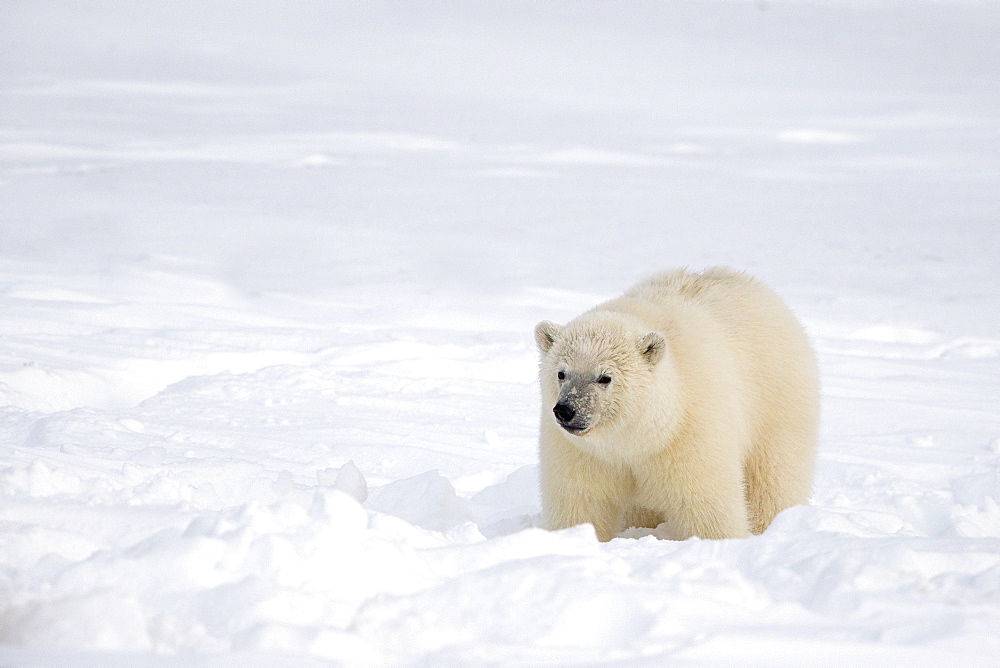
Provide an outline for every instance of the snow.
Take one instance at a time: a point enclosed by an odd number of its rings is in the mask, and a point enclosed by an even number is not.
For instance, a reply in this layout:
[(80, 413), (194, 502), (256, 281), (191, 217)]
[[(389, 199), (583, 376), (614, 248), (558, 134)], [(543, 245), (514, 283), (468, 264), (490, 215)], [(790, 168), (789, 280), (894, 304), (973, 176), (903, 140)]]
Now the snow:
[[(992, 665), (1000, 651), (1000, 152), (1000, 4), (986, 0), (907, 2), (863, 0), (595, 3), (49, 3), (17, 0), (0, 12), (0, 664), (62, 666), (605, 664), (654, 665)], [(823, 424), (813, 504), (783, 512), (764, 535), (744, 540), (670, 542), (636, 531), (602, 545), (588, 525), (554, 533), (539, 528), (535, 321), (563, 321), (660, 268), (715, 264), (747, 268), (785, 296), (814, 338), (823, 376)]]

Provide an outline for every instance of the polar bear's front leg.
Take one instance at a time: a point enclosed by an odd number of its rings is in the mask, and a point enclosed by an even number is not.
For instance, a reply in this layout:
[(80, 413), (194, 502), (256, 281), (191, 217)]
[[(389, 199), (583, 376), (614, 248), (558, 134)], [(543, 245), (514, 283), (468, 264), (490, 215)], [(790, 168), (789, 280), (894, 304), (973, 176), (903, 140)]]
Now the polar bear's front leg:
[(736, 458), (706, 461), (697, 456), (687, 459), (679, 458), (676, 452), (665, 452), (651, 458), (650, 466), (637, 476), (638, 496), (642, 503), (666, 517), (666, 529), (671, 539), (682, 540), (695, 536), (705, 539), (748, 538), (751, 533), (743, 487), (742, 470)]
[(547, 529), (556, 530), (587, 523), (593, 524), (599, 541), (606, 542), (615, 537), (623, 528), (619, 526), (622, 505), (621, 472), (574, 447), (561, 438), (543, 441), (540, 455), (540, 488), (544, 521)]

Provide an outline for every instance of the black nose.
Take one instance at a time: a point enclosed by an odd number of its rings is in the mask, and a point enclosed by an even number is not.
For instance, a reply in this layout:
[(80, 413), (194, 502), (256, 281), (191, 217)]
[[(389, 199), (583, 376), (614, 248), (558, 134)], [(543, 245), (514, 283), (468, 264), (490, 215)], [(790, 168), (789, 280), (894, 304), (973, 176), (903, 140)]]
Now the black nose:
[(570, 405), (563, 403), (557, 403), (553, 410), (555, 416), (558, 421), (563, 424), (568, 424), (572, 421), (576, 414), (576, 412)]

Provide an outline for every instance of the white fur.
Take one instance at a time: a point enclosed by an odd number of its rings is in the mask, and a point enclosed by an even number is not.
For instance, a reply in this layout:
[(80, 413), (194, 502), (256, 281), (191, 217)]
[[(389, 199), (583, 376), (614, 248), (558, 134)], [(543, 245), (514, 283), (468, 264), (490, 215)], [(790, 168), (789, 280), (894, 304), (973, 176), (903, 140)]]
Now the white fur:
[[(540, 378), (542, 397), (540, 472), (543, 514), (550, 530), (591, 522), (604, 542), (631, 526), (657, 527), (670, 538), (735, 538), (762, 532), (779, 511), (809, 501), (818, 423), (818, 379), (815, 359), (804, 332), (790, 311), (774, 293), (748, 275), (715, 267), (699, 274), (682, 271), (666, 272), (636, 285), (620, 297), (595, 307), (563, 327), (540, 322), (535, 333), (541, 355)], [(564, 404), (563, 418), (574, 415), (567, 431), (552, 414), (556, 404)]]

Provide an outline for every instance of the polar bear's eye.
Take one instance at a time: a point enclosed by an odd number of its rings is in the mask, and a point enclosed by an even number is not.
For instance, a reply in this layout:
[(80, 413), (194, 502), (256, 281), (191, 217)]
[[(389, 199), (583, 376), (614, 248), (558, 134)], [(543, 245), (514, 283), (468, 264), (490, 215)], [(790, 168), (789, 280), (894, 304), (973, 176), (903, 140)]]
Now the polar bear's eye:
[(557, 377), (559, 381), (565, 380), (566, 375), (564, 371), (560, 371), (557, 373)]
[(608, 384), (610, 383), (612, 379), (609, 375), (605, 374), (603, 374), (597, 379), (597, 383), (602, 384)]

